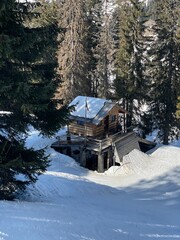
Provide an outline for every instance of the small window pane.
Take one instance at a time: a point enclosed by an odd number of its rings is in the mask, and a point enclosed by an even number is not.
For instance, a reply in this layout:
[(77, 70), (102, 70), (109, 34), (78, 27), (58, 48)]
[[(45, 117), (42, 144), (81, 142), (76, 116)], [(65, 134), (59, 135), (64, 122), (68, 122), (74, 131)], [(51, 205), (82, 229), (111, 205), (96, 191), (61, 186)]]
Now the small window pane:
[(116, 120), (116, 115), (111, 115), (110, 120), (111, 122), (115, 122)]
[(78, 125), (84, 126), (84, 122), (79, 120), (77, 122)]

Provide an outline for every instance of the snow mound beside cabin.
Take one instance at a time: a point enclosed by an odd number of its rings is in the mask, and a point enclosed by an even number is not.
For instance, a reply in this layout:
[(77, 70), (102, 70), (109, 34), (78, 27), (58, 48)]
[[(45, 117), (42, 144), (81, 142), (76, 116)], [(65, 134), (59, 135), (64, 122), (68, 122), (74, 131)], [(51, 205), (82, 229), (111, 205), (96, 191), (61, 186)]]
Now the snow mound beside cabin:
[(150, 158), (150, 156), (136, 149), (130, 152), (130, 153), (123, 157), (123, 161), (121, 166), (113, 166), (106, 171), (106, 174), (109, 175), (117, 175), (115, 176), (121, 175), (138, 174), (142, 174), (142, 170), (143, 172), (146, 167), (147, 169), (147, 165)]
[(169, 161), (170, 163), (174, 162), (175, 163), (179, 163), (180, 161), (180, 149), (179, 147), (171, 146), (163, 146), (159, 148), (151, 154), (152, 157), (160, 159), (164, 159), (165, 161)]
[(180, 148), (169, 146), (163, 146), (158, 149), (150, 155), (147, 154), (135, 149), (125, 156), (123, 157), (123, 161), (121, 166), (113, 166), (108, 170), (104, 173), (107, 175), (113, 175), (117, 176), (124, 175), (133, 175), (140, 176), (143, 178), (149, 178), (157, 176), (165, 173), (174, 168), (179, 167), (180, 167)]

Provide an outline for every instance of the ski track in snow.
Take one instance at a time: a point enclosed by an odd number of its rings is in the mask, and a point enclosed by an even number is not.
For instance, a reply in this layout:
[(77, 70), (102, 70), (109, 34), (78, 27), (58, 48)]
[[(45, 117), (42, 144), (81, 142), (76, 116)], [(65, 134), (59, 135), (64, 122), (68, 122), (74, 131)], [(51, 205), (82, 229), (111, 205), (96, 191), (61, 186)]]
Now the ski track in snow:
[[(47, 152), (50, 156), (52, 163), (47, 172), (39, 177), (39, 179), (34, 185), (29, 187), (25, 195), (21, 199), (12, 202), (8, 201), (0, 201), (0, 240), (99, 240), (131, 240), (180, 239), (180, 148), (169, 146), (160, 148), (149, 155), (145, 154), (135, 149), (125, 157), (121, 167), (114, 166), (102, 174), (85, 169), (81, 167), (71, 158), (56, 152), (53, 149), (47, 148)], [(28, 140), (27, 146), (37, 148), (49, 146), (55, 139), (46, 139), (39, 136), (37, 131), (33, 131)]]

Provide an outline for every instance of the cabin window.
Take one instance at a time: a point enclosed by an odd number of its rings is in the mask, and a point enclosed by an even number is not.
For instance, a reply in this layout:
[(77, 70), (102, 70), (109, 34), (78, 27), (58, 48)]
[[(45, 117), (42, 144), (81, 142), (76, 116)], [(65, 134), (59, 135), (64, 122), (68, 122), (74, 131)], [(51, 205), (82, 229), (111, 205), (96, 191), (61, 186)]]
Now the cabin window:
[(111, 115), (110, 118), (110, 122), (115, 122), (116, 120), (116, 115)]
[(77, 125), (79, 125), (84, 126), (84, 122), (79, 120), (77, 121)]

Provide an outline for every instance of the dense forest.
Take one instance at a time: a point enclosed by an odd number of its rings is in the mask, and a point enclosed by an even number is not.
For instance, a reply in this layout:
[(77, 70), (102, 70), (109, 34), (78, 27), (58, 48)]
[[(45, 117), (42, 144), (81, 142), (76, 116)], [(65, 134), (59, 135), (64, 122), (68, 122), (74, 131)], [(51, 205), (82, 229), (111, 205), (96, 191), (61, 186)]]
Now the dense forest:
[[(169, 140), (178, 136), (179, 132), (178, 128), (179, 120), (179, 97), (180, 86), (179, 55), (180, 51), (179, 26), (180, 17), (179, 10), (179, 1), (173, 0), (153, 0), (146, 2), (135, 0), (125, 1), (119, 0), (115, 1), (105, 0), (76, 0), (70, 1), (66, 0), (53, 2), (56, 10), (58, 24), (61, 29), (59, 36), (59, 46), (58, 53), (59, 73), (63, 82), (59, 87), (59, 97), (63, 96), (64, 102), (68, 102), (78, 95), (82, 95), (113, 99), (120, 102), (129, 113), (126, 124), (128, 129), (132, 129), (135, 125), (142, 129), (146, 133), (151, 132), (154, 128), (159, 128), (159, 137), (165, 145)], [(141, 111), (146, 107), (146, 111)]]
[(30, 126), (34, 127), (44, 134), (51, 135), (59, 128), (67, 123), (69, 111), (67, 105), (74, 97), (81, 95), (112, 99), (119, 102), (129, 113), (127, 121), (127, 128), (139, 127), (147, 133), (159, 128), (159, 137), (164, 144), (179, 136), (180, 118), (180, 24), (180, 4), (178, 0), (153, 0), (145, 2), (138, 0), (84, 0), (28, 1), (2, 0), (0, 4), (0, 101), (1, 110), (0, 115), (1, 130), (0, 135), (0, 199), (14, 198), (17, 191), (25, 189), (26, 185), (37, 180), (37, 176), (47, 169), (48, 163), (48, 157), (44, 155), (44, 150), (35, 151), (25, 147), (25, 140)]

